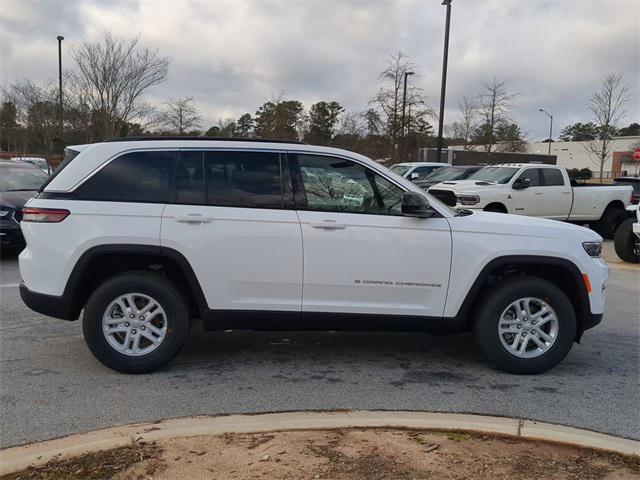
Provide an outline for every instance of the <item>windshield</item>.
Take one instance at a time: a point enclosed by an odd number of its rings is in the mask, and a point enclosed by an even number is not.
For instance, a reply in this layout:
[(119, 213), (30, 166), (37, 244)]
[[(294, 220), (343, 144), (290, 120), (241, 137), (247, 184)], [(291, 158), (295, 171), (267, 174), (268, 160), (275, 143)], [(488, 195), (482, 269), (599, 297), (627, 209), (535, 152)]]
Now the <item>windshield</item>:
[(518, 170), (518, 168), (504, 167), (485, 167), (475, 173), (468, 178), (470, 180), (475, 180), (493, 182), (503, 184), (508, 183)]
[(25, 191), (38, 190), (42, 184), (49, 178), (43, 172), (36, 168), (4, 166), (0, 168), (0, 192), (17, 191)]
[(434, 171), (425, 177), (424, 177), (423, 181), (431, 181), (440, 182), (449, 180), (453, 180), (461, 178), (465, 173), (466, 169), (462, 168), (444, 167)]
[(403, 165), (397, 164), (399, 165), (395, 165), (390, 169), (394, 172), (402, 176), (412, 167), (408, 165)]

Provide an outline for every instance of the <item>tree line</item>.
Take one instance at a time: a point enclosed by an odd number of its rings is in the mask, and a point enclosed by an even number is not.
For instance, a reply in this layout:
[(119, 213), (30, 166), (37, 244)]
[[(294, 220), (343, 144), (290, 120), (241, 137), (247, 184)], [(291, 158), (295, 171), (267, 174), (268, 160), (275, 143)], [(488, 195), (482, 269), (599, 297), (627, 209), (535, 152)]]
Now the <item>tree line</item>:
[[(27, 79), (0, 87), (2, 102), (0, 109), (0, 149), (49, 155), (60, 153), (64, 145), (96, 142), (112, 137), (152, 134), (258, 138), (292, 140), (349, 149), (377, 159), (386, 158), (392, 163), (415, 159), (419, 147), (435, 147), (437, 142), (431, 122), (437, 118), (417, 80), (413, 76), (404, 94), (404, 80), (407, 75), (414, 75), (419, 67), (402, 51), (391, 55), (379, 77), (379, 87), (362, 111), (348, 111), (335, 99), (320, 100), (306, 109), (301, 101), (281, 95), (236, 118), (221, 118), (213, 125), (204, 126), (194, 97), (170, 98), (156, 106), (144, 101), (145, 93), (166, 80), (171, 61), (154, 49), (142, 46), (139, 37), (127, 40), (114, 37), (107, 29), (99, 40), (82, 42), (71, 50), (72, 67), (64, 72), (63, 95), (63, 137), (59, 135), (58, 88), (54, 82), (39, 85)], [(493, 77), (479, 83), (478, 93), (460, 98), (456, 119), (445, 127), (445, 145), (459, 145), (468, 150), (511, 152), (525, 151), (527, 135), (511, 117), (519, 94), (510, 90), (506, 79)], [(602, 89), (592, 96), (588, 105), (593, 121), (566, 126), (558, 137), (563, 140), (591, 140), (594, 144), (590, 151), (598, 159), (608, 156), (611, 138), (615, 135), (637, 135), (639, 127), (637, 123), (623, 129), (618, 126), (625, 113), (624, 106), (631, 98), (631, 85), (624, 82), (621, 75), (611, 74), (603, 78)]]

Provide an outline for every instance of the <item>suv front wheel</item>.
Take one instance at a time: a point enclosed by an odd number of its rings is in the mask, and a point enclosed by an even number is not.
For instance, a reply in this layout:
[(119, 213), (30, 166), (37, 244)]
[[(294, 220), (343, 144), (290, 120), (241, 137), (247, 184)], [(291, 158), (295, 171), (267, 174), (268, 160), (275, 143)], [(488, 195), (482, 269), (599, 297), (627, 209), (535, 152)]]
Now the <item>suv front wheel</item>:
[(493, 286), (480, 306), (480, 311), (474, 325), (474, 331), (476, 339), (483, 351), (498, 368), (511, 373), (524, 374), (535, 374), (544, 372), (556, 366), (570, 351), (576, 334), (576, 319), (573, 307), (566, 295), (554, 284), (541, 278), (524, 276), (515, 278), (511, 277)]
[(83, 331), (86, 342), (90, 350), (99, 361), (108, 367), (124, 373), (146, 373), (162, 367), (172, 360), (178, 353), (185, 341), (189, 330), (189, 317), (186, 303), (179, 289), (169, 280), (157, 274), (145, 272), (130, 272), (114, 276), (100, 285), (90, 297), (85, 307), (83, 318)]

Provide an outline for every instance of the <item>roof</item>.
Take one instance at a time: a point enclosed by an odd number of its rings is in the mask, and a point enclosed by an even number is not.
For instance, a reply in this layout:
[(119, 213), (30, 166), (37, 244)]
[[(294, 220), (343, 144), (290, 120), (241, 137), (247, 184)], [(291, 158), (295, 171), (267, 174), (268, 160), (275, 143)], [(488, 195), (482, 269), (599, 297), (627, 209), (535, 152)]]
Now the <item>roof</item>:
[(559, 165), (552, 165), (543, 163), (539, 163), (498, 163), (486, 165), (486, 167), (512, 167), (516, 168), (531, 167), (550, 167), (559, 168)]
[(122, 142), (145, 141), (173, 141), (177, 140), (184, 141), (230, 141), (245, 142), (268, 143), (302, 144), (305, 144), (303, 142), (292, 140), (256, 138), (242, 137), (223, 137), (201, 136), (131, 136), (129, 137), (120, 137), (107, 139), (103, 142)]

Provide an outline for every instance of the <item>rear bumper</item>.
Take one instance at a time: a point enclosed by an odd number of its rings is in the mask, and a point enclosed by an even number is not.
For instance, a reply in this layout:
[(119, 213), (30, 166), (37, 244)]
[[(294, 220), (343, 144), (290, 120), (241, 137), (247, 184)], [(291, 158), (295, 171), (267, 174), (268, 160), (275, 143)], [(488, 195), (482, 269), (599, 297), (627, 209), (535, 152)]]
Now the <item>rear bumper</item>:
[(21, 299), (32, 310), (41, 314), (65, 320), (76, 320), (79, 313), (68, 297), (62, 296), (47, 295), (29, 290), (25, 284), (21, 283), (19, 287)]

